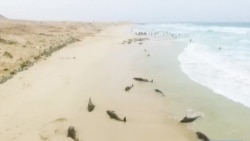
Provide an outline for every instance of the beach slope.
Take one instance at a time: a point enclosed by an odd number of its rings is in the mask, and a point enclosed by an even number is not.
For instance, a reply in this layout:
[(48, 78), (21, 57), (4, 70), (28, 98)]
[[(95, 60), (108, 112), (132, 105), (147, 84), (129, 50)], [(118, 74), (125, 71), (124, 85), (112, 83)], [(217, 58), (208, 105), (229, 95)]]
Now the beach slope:
[[(169, 140), (182, 141), (187, 141), (196, 140), (195, 134), (177, 121), (169, 118), (163, 109), (165, 109), (166, 103), (163, 97), (154, 93), (154, 83), (142, 83), (133, 81), (133, 77), (145, 75), (143, 74), (137, 74), (137, 71), (133, 71), (133, 67), (130, 62), (132, 58), (139, 54), (144, 54), (140, 44), (123, 44), (124, 41), (135, 37), (131, 33), (131, 25), (127, 24), (112, 24), (93, 36), (89, 36), (56, 52), (50, 57), (45, 60), (41, 60), (32, 67), (25, 71), (20, 72), (14, 77), (0, 86), (0, 140), (17, 141), (27, 141), (31, 140), (44, 141), (72, 141), (73, 139), (67, 136), (68, 127), (72, 126), (75, 128), (76, 134), (75, 140), (101, 141), (150, 141), (154, 140), (161, 141)], [(126, 122), (117, 121), (110, 118), (106, 112), (108, 110), (114, 111), (121, 118), (126, 117)], [(95, 108), (92, 112), (88, 112), (87, 108), (90, 96)], [(125, 92), (124, 88), (131, 85), (133, 82), (134, 86), (129, 92)], [(144, 60), (138, 60), (138, 65)], [(144, 59), (149, 59), (146, 55)]]

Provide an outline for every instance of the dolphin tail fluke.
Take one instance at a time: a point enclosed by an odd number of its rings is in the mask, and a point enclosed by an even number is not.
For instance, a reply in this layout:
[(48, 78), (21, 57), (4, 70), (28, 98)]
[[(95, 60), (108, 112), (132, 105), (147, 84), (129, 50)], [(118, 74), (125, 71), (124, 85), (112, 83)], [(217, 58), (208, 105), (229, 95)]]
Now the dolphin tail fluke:
[(153, 79), (151, 81), (153, 84)]
[(127, 121), (125, 116), (123, 120), (125, 123)]

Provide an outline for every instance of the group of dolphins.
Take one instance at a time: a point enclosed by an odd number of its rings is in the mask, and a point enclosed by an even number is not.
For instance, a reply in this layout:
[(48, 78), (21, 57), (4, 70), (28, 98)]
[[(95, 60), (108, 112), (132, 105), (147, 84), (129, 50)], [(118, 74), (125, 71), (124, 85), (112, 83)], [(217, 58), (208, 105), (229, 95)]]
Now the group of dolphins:
[[(116, 119), (114, 120), (126, 122), (126, 118), (125, 116), (122, 120), (114, 111), (108, 110), (106, 112), (109, 116), (111, 119)], [(88, 111), (91, 112), (94, 110), (95, 106), (92, 102), (91, 99), (92, 98), (89, 98), (88, 107)]]
[[(189, 117), (185, 116), (181, 121), (180, 119), (180, 123), (189, 123), (194, 121), (200, 117), (200, 116), (193, 117)], [(196, 132), (197, 137), (201, 140), (204, 141), (209, 141), (209, 139), (204, 133), (200, 132)], [(134, 80), (144, 82), (152, 82), (153, 84), (153, 78), (151, 81), (149, 80), (148, 79), (135, 77), (134, 79), (133, 77)], [(130, 86), (125, 87), (125, 91), (129, 91), (134, 85), (133, 84)], [(165, 96), (163, 92), (161, 90), (157, 89), (155, 89), (155, 92), (157, 92), (163, 95), (164, 96)]]
[[(146, 79), (144, 78), (134, 77), (133, 79), (136, 81), (146, 82), (150, 82), (153, 83), (153, 79), (151, 80)], [(155, 89), (155, 92), (159, 93), (163, 96), (165, 96), (163, 92), (161, 90), (157, 89)], [(125, 87), (125, 91), (129, 92), (128, 91), (134, 86), (133, 84), (130, 86)]]
[[(180, 123), (189, 123), (194, 121), (200, 117), (200, 116), (193, 117), (189, 117), (185, 116), (181, 121), (180, 119)], [(210, 141), (210, 140), (204, 133), (197, 131), (196, 134), (199, 139), (203, 141)], [(143, 78), (135, 77), (133, 79), (137, 81), (144, 82), (152, 82), (153, 84), (153, 78), (151, 81), (147, 79)], [(163, 96), (165, 96), (163, 92), (161, 90), (157, 89), (155, 89), (155, 92), (159, 93)], [(125, 87), (125, 91), (128, 91), (133, 87), (135, 86), (133, 84), (130, 86)], [(137, 33), (135, 34), (137, 35), (148, 35), (147, 32), (139, 32)], [(176, 37), (173, 33), (172, 36), (173, 38), (177, 38), (177, 36)], [(150, 54), (146, 55), (149, 57), (150, 57)], [(148, 52), (146, 51), (148, 50), (144, 49), (145, 52)], [(192, 42), (192, 39), (190, 39), (190, 42)], [(181, 35), (179, 34), (177, 35), (179, 36)], [(168, 32), (167, 33), (168, 35)]]
[[(73, 139), (75, 141), (79, 141), (78, 137), (76, 135), (76, 131), (74, 126), (71, 126), (68, 128), (68, 132), (67, 137), (69, 137)], [(114, 111), (108, 110), (106, 112), (112, 120), (113, 119), (114, 119), (118, 121), (126, 122), (126, 118), (125, 116), (122, 120)], [(92, 101), (90, 97), (89, 99), (88, 106), (87, 108), (89, 112), (92, 112), (95, 108), (95, 106)]]
[[(127, 121), (126, 117), (122, 118), (119, 117), (115, 112), (116, 111), (108, 110), (106, 112), (108, 116), (112, 119), (123, 122), (127, 122)], [(79, 141), (79, 140), (76, 136), (76, 131), (74, 127), (72, 126), (71, 125), (68, 129), (68, 134), (67, 136), (71, 138), (75, 141)], [(200, 116), (193, 117), (189, 117), (185, 116), (181, 121), (180, 119), (180, 123), (189, 123), (194, 121), (200, 117)], [(201, 132), (196, 132), (197, 137), (201, 140), (204, 141), (210, 141), (208, 137), (204, 134)], [(87, 108), (89, 112), (92, 112), (95, 108), (96, 105), (94, 105), (91, 99), (90, 97), (89, 99)], [(154, 82), (152, 78), (152, 80), (148, 80), (148, 79), (137, 77), (132, 78), (136, 81), (143, 82), (149, 82), (153, 83)], [(125, 87), (125, 91), (127, 92), (131, 90), (134, 86), (133, 84), (130, 86)], [(165, 95), (161, 90), (157, 89), (153, 90), (163, 96), (165, 96)]]
[[(125, 116), (123, 119), (118, 116), (115, 112), (116, 111), (107, 110), (106, 112), (110, 118), (118, 121), (126, 122), (127, 121)], [(92, 102), (90, 97), (89, 99), (88, 106), (89, 107), (87, 107), (89, 112), (92, 112), (94, 110), (95, 106)], [(125, 88), (125, 91), (129, 91), (133, 86), (133, 83), (132, 86), (128, 87)]]
[[(127, 120), (125, 116), (123, 119), (118, 116), (115, 112), (116, 111), (107, 110), (106, 112), (110, 118), (115, 120), (123, 122), (127, 122)], [(76, 131), (74, 127), (72, 126), (71, 125), (68, 129), (68, 135), (66, 135), (76, 141), (80, 141), (79, 140), (76, 136)], [(200, 117), (200, 116), (193, 117), (189, 117), (185, 116), (181, 121), (180, 119), (180, 123), (189, 123), (194, 121)], [(196, 132), (197, 137), (203, 141), (209, 141), (209, 138), (204, 134), (200, 132)], [(94, 105), (90, 97), (89, 99), (87, 108), (89, 112), (92, 112), (94, 110), (96, 105)], [(149, 81), (148, 79), (140, 78), (135, 77), (134, 80), (144, 82), (149, 82), (153, 83), (153, 80)], [(133, 84), (130, 86), (125, 87), (125, 91), (129, 91), (134, 86)], [(155, 89), (155, 91), (165, 96), (162, 91), (158, 90), (160, 89)]]

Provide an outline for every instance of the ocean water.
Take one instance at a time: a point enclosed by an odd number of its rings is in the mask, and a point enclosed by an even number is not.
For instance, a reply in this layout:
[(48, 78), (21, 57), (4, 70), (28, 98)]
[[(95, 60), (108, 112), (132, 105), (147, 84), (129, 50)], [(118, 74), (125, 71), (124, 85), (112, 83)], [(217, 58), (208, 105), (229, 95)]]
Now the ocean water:
[(250, 23), (171, 23), (167, 24), (147, 24), (138, 26), (133, 32), (144, 31), (151, 33), (157, 33), (152, 36), (171, 36), (180, 41), (186, 43), (186, 46), (178, 58), (182, 71), (187, 74), (189, 78), (198, 83), (213, 90), (214, 92), (223, 96), (231, 100), (242, 104), (250, 108)]

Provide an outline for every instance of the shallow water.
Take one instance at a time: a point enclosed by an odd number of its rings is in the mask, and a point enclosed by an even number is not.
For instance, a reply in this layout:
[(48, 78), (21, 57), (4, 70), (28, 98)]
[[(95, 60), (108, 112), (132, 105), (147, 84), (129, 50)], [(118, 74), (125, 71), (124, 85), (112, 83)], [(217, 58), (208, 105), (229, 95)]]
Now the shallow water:
[[(139, 25), (134, 31), (158, 32), (158, 35), (153, 35), (152, 38), (157, 40), (159, 36), (163, 42), (151, 43), (149, 50), (152, 53), (150, 63), (145, 64), (142, 70), (150, 70), (157, 83), (161, 90), (167, 92), (166, 102), (170, 103), (171, 106), (164, 109), (170, 116), (174, 115), (173, 118), (180, 119), (183, 115), (196, 113), (201, 114), (203, 118), (188, 126), (195, 131), (202, 131), (208, 134), (212, 139), (221, 140), (231, 139), (238, 140), (249, 140), (250, 136), (248, 132), (250, 128), (247, 123), (250, 116), (250, 109), (248, 108), (250, 104), (249, 69), (250, 55), (247, 54), (250, 52), (248, 36), (249, 38), (249, 32), (248, 27), (235, 26), (237, 27), (203, 25), (181, 24), (171, 24), (167, 25)], [(164, 44), (164, 37), (167, 41), (167, 36), (172, 36), (172, 34), (178, 36), (175, 40), (175, 47)], [(192, 42), (189, 41), (192, 37)], [(219, 47), (223, 48), (220, 51)], [(171, 102), (167, 99), (171, 99)]]

